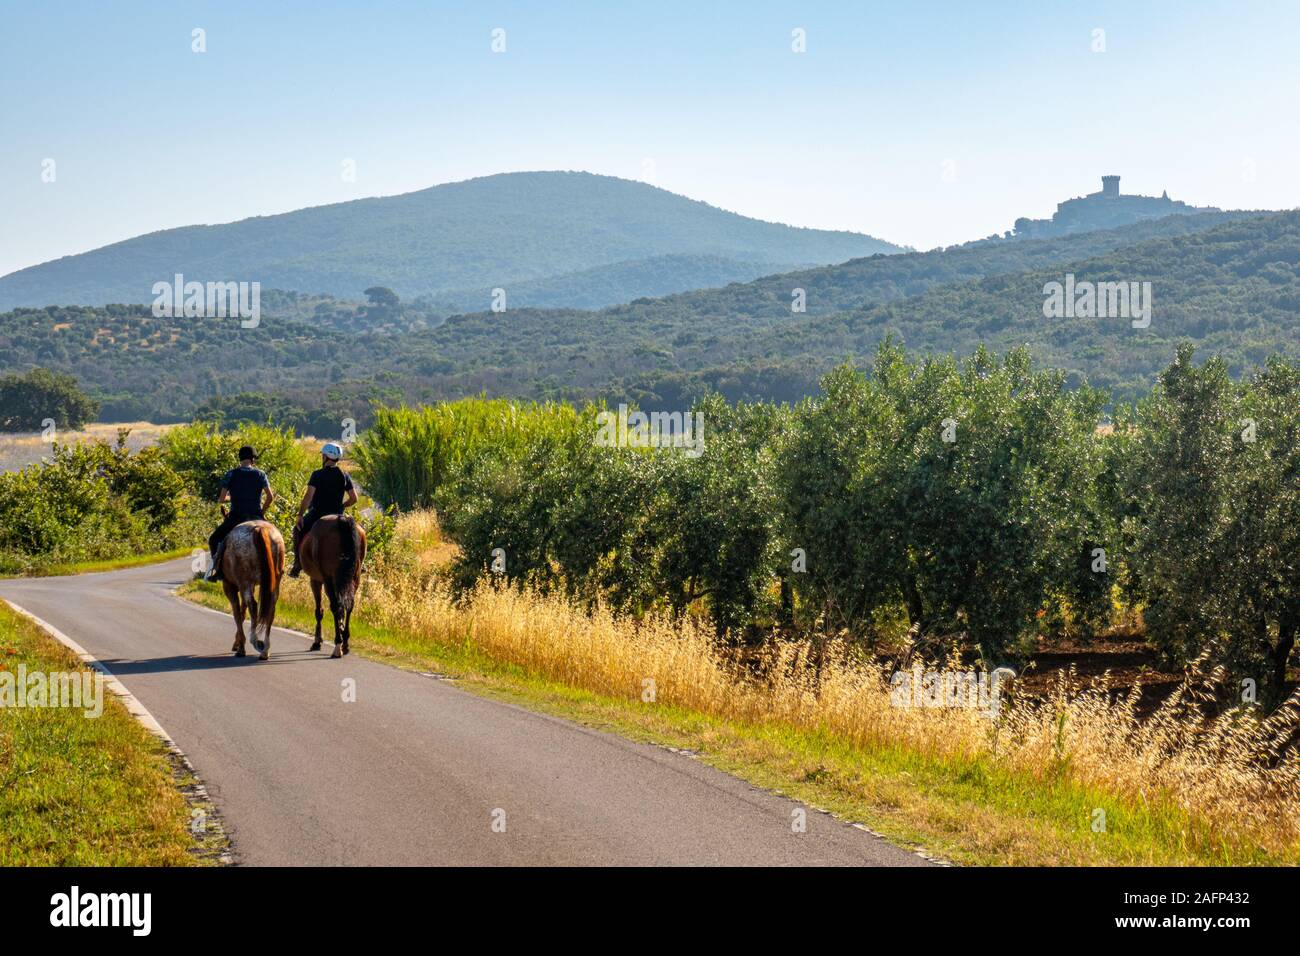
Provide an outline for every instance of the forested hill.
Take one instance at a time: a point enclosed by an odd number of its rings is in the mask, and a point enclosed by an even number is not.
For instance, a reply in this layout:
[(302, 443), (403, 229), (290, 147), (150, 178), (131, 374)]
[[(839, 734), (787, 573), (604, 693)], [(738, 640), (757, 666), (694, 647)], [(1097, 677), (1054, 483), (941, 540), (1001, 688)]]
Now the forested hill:
[[(428, 334), (426, 343), (456, 370), (442, 387), (454, 392), (499, 388), (506, 393), (553, 394), (618, 392), (653, 403), (679, 404), (709, 385), (734, 398), (795, 398), (816, 390), (821, 373), (840, 360), (869, 358), (880, 339), (892, 333), (913, 349), (965, 355), (984, 342), (1000, 350), (1026, 343), (1040, 358), (1128, 397), (1148, 389), (1155, 371), (1169, 362), (1176, 341), (1186, 337), (1223, 354), (1235, 372), (1263, 361), (1272, 352), (1294, 350), (1300, 342), (1300, 212), (1217, 218), (1212, 229), (1188, 229), (1201, 216), (1186, 216), (1068, 239), (983, 244), (954, 250), (855, 263), (818, 272), (828, 283), (808, 288), (808, 314), (791, 314), (789, 303), (790, 276), (779, 276), (738, 287), (636, 303), (591, 313), (526, 311), (504, 318), (487, 312), (455, 317)], [(1043, 286), (1072, 272), (1085, 281), (1151, 281), (1155, 313), (1150, 328), (1138, 330), (1123, 320), (1044, 318)], [(819, 314), (820, 288), (841, 301), (898, 292), (888, 281), (858, 281), (879, 269), (910, 261), (927, 292)], [(988, 269), (985, 277), (960, 281), (965, 270)], [(1124, 244), (1125, 234), (1144, 240)]]
[(674, 294), (648, 303), (633, 303), (613, 312), (647, 317), (673, 312), (690, 313), (700, 317), (753, 318), (789, 318), (792, 313), (792, 292), (803, 288), (807, 315), (840, 311), (911, 297), (937, 286), (1002, 274), (1022, 272), (1058, 262), (1076, 261), (1154, 239), (1182, 236), (1202, 232), (1230, 222), (1267, 215), (1261, 212), (1211, 212), (1176, 216), (1062, 238), (1034, 240), (983, 240), (943, 249), (858, 259), (839, 264), (765, 276), (750, 282)]
[[(960, 277), (916, 295), (832, 312), (815, 312), (818, 294), (809, 293), (809, 313), (793, 315), (776, 289), (789, 286), (789, 276), (770, 279), (767, 308), (727, 308), (727, 295), (758, 295), (743, 287), (646, 301), (594, 312), (523, 309), (455, 316), (435, 328), (413, 328), (402, 320), (376, 325), (360, 314), (322, 334), (319, 323), (272, 316), (252, 331), (214, 319), (154, 319), (147, 308), (52, 308), (0, 314), (0, 369), (19, 371), (37, 364), (76, 374), (105, 404), (104, 415), (124, 419), (184, 417), (212, 395), (254, 390), (294, 395), (306, 408), (330, 391), (422, 401), (480, 393), (526, 397), (637, 399), (652, 407), (674, 407), (710, 386), (731, 397), (792, 399), (815, 391), (820, 374), (843, 359), (866, 360), (886, 334), (901, 338), (911, 350), (966, 354), (982, 343), (999, 350), (1025, 343), (1040, 359), (1129, 397), (1146, 390), (1184, 337), (1224, 356), (1235, 373), (1258, 364), (1275, 351), (1293, 355), (1300, 344), (1300, 212), (1221, 221), (1211, 229), (1163, 235), (1097, 253), (1102, 234), (1070, 239), (986, 244), (928, 254), (846, 264), (868, 276), (886, 262), (912, 262), (923, 282)], [(1150, 328), (1136, 330), (1124, 319), (1048, 319), (1043, 316), (1043, 285), (1069, 273), (1081, 280), (1152, 282), (1153, 312)], [(984, 268), (1030, 267), (963, 280), (952, 262), (969, 263), (982, 255)], [(855, 284), (847, 279), (833, 287), (866, 298), (887, 287), (882, 280)], [(1176, 219), (1182, 229), (1199, 216)]]
[[(687, 289), (709, 289), (785, 272), (790, 268), (788, 263), (750, 261), (703, 254), (697, 255), (664, 255), (600, 266), (571, 273), (511, 284), (508, 289), (508, 307), (513, 308), (549, 308), (598, 309), (640, 298), (666, 296)], [(413, 303), (421, 312), (439, 316), (480, 311), (492, 301), (492, 289), (486, 288), (448, 292), (416, 298)]]
[[(768, 329), (757, 336), (719, 345), (716, 353), (729, 363), (746, 364), (776, 359), (788, 364), (802, 358), (822, 364), (842, 355), (866, 356), (886, 334), (894, 334), (910, 348), (967, 355), (982, 343), (999, 351), (1026, 343), (1040, 360), (1126, 397), (1146, 390), (1158, 369), (1169, 362), (1179, 340), (1191, 340), (1207, 352), (1224, 355), (1234, 376), (1263, 363), (1271, 353), (1300, 354), (1300, 211), (1228, 223), (1206, 232), (1152, 240), (1082, 260), (934, 288), (920, 296)], [(1046, 318), (1043, 311), (1045, 284), (1063, 281), (1068, 272), (1079, 282), (1150, 282), (1153, 305), (1150, 328), (1136, 329), (1125, 318)]]
[[(465, 290), (488, 289), (563, 277), (619, 264), (619, 283), (604, 277), (603, 303), (627, 301), (647, 289), (663, 290), (664, 256), (706, 257), (736, 264), (723, 278), (753, 278), (753, 263), (767, 270), (831, 263), (901, 248), (863, 234), (798, 228), (748, 218), (638, 182), (578, 172), (529, 172), (489, 176), (391, 197), (363, 199), (219, 225), (197, 225), (157, 232), (21, 270), (0, 279), (0, 307), (152, 302), (152, 285), (180, 273), (196, 281), (259, 281), (263, 287), (359, 299), (368, 286), (388, 286), (404, 298)], [(689, 268), (672, 290), (687, 289), (696, 278)], [(644, 259), (646, 276), (634, 265)], [(590, 304), (590, 295), (573, 301)]]
[[(696, 333), (732, 332), (739, 321), (749, 326), (790, 320), (794, 290), (803, 289), (806, 315), (823, 314), (892, 301), (920, 294), (930, 288), (995, 275), (1019, 272), (1058, 262), (1075, 261), (1157, 238), (1188, 235), (1267, 212), (1216, 212), (1178, 216), (1064, 238), (1036, 240), (984, 240), (943, 249), (859, 258), (834, 265), (784, 272), (769, 268), (751, 281), (726, 283), (722, 277), (737, 263), (710, 257), (667, 256), (604, 267), (577, 274), (516, 285), (509, 290), (508, 309), (554, 309), (569, 301), (573, 310), (596, 309), (596, 299), (607, 298), (617, 287), (627, 287), (630, 271), (640, 270), (643, 283), (658, 287), (658, 292), (605, 308), (602, 314), (617, 323), (638, 322), (654, 327), (693, 320)], [(374, 318), (356, 309), (357, 303), (321, 303), (319, 297), (294, 296), (298, 304), (263, 293), (264, 309), (270, 300), (298, 317), (311, 313), (331, 327), (354, 331), (374, 324)], [(489, 288), (434, 297), (420, 297), (404, 307), (408, 318), (435, 325), (446, 315), (483, 313), (491, 292)], [(693, 291), (668, 294), (663, 290), (689, 276)], [(600, 321), (574, 311), (574, 329)]]

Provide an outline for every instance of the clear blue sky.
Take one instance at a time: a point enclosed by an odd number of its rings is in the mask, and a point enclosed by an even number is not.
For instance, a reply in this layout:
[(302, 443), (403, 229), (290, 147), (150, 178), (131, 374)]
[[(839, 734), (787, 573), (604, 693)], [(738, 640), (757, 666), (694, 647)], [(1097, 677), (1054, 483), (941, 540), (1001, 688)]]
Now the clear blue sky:
[[(652, 159), (656, 185), (744, 214), (804, 226), (858, 230), (923, 249), (1005, 231), (1018, 215), (1047, 216), (1058, 200), (1096, 190), (1102, 173), (1120, 173), (1123, 189), (1229, 208), (1292, 208), (1300, 203), (1300, 4), (1255, 2), (783, 3), (670, 2), (550, 3), (98, 2), (0, 0), (0, 273), (154, 230), (191, 223), (221, 222), (513, 170), (576, 169), (640, 179)], [(205, 29), (207, 53), (191, 52), (191, 30)], [(806, 30), (807, 53), (790, 51), (794, 28)], [(506, 30), (506, 53), (491, 52), (492, 29)], [(55, 159), (56, 182), (41, 182), (42, 160)], [(356, 182), (341, 181), (343, 160), (356, 160)], [(1105, 30), (1105, 53), (1092, 52), (1095, 28)]]

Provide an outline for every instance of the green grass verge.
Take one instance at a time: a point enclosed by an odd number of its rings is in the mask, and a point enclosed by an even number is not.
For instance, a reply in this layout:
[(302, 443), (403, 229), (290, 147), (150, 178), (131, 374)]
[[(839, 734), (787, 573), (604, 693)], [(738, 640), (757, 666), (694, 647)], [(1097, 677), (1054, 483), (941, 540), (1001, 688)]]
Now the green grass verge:
[[(709, 764), (762, 787), (867, 826), (894, 841), (958, 863), (984, 865), (1242, 865), (1294, 863), (1298, 860), (1272, 858), (1255, 847), (1225, 844), (1170, 801), (1133, 802), (1049, 774), (1039, 777), (1016, 773), (983, 758), (945, 760), (900, 748), (862, 749), (830, 736), (775, 724), (742, 724), (663, 705), (607, 696), (557, 683), (492, 659), (470, 644), (434, 644), (424, 638), (368, 625), (363, 603), (353, 621), (352, 649), (361, 655), (397, 666), (448, 674), (463, 688), (640, 741), (690, 751)], [(276, 623), (310, 633), (314, 624), (312, 609), (288, 593), (282, 595)], [(228, 611), (226, 600), (214, 585), (191, 583), (181, 589), (182, 596), (210, 607)], [(1094, 831), (1097, 810), (1104, 812), (1105, 830)]]
[[(198, 843), (190, 834), (191, 809), (180, 788), (192, 784), (172, 762), (163, 743), (142, 727), (105, 687), (102, 715), (88, 719), (80, 708), (0, 706), (0, 866), (74, 866), (192, 865), (213, 860), (224, 847), (217, 831), (208, 845)], [(28, 672), (81, 672), (86, 670), (78, 658), (32, 623), (0, 603), (0, 668), (16, 676), (20, 664)]]
[(188, 547), (162, 552), (72, 563), (62, 563), (47, 565), (40, 565), (25, 569), (21, 572), (9, 573), (0, 572), (0, 578), (11, 577), (34, 577), (59, 576), (117, 570), (163, 562), (189, 555), (193, 549)]

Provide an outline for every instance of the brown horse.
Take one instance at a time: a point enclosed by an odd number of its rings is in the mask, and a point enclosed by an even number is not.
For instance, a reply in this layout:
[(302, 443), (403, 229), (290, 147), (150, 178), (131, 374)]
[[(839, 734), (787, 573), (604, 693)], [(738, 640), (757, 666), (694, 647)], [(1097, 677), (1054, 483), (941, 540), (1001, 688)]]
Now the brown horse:
[(334, 621), (335, 645), (331, 658), (339, 658), (349, 652), (350, 619), (360, 581), (361, 569), (366, 551), (366, 538), (363, 530), (354, 519), (346, 515), (327, 515), (318, 519), (300, 543), (300, 563), (310, 580), (315, 606), (316, 626), (312, 650), (319, 650), (322, 644), (321, 625), (323, 615), (321, 593), (323, 588), (328, 598)]
[[(272, 523), (262, 520), (242, 522), (230, 531), (223, 544), (220, 558), (223, 588), (230, 603), (237, 630), (233, 651), (236, 657), (245, 657), (244, 612), (249, 611), (250, 635), (262, 661), (269, 658), (272, 625), (284, 566), (285, 548), (282, 536)], [(263, 633), (263, 640), (258, 639), (259, 628)], [(255, 599), (255, 587), (261, 588)]]

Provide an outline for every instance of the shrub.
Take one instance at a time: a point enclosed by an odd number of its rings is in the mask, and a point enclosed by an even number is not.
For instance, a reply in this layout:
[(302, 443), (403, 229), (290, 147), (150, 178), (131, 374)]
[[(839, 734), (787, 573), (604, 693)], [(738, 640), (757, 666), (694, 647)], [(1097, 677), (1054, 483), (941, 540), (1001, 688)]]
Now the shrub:
[(175, 548), (191, 539), (195, 526), (195, 509), (181, 479), (167, 467), (157, 449), (145, 449), (132, 455), (125, 447), (125, 429), (115, 449), (104, 442), (55, 447), (52, 459), (17, 472), (0, 473), (0, 566), (11, 571), (23, 571), (39, 565), (111, 558)]
[(698, 601), (705, 601), (720, 633), (750, 626), (767, 608), (775, 558), (776, 503), (770, 480), (770, 454), (778, 414), (772, 406), (730, 406), (716, 396), (700, 402), (693, 411), (704, 417), (703, 454), (692, 458), (679, 449), (609, 447), (596, 443), (599, 406), (589, 406), (577, 415), (578, 427), (536, 428), (501, 446), (485, 446), (466, 462), (448, 497), (447, 527), (462, 545), (455, 576), (463, 589), (472, 585), (490, 569), (494, 548), (504, 553), (506, 580), (610, 603), (638, 615), (659, 604), (680, 615)]

